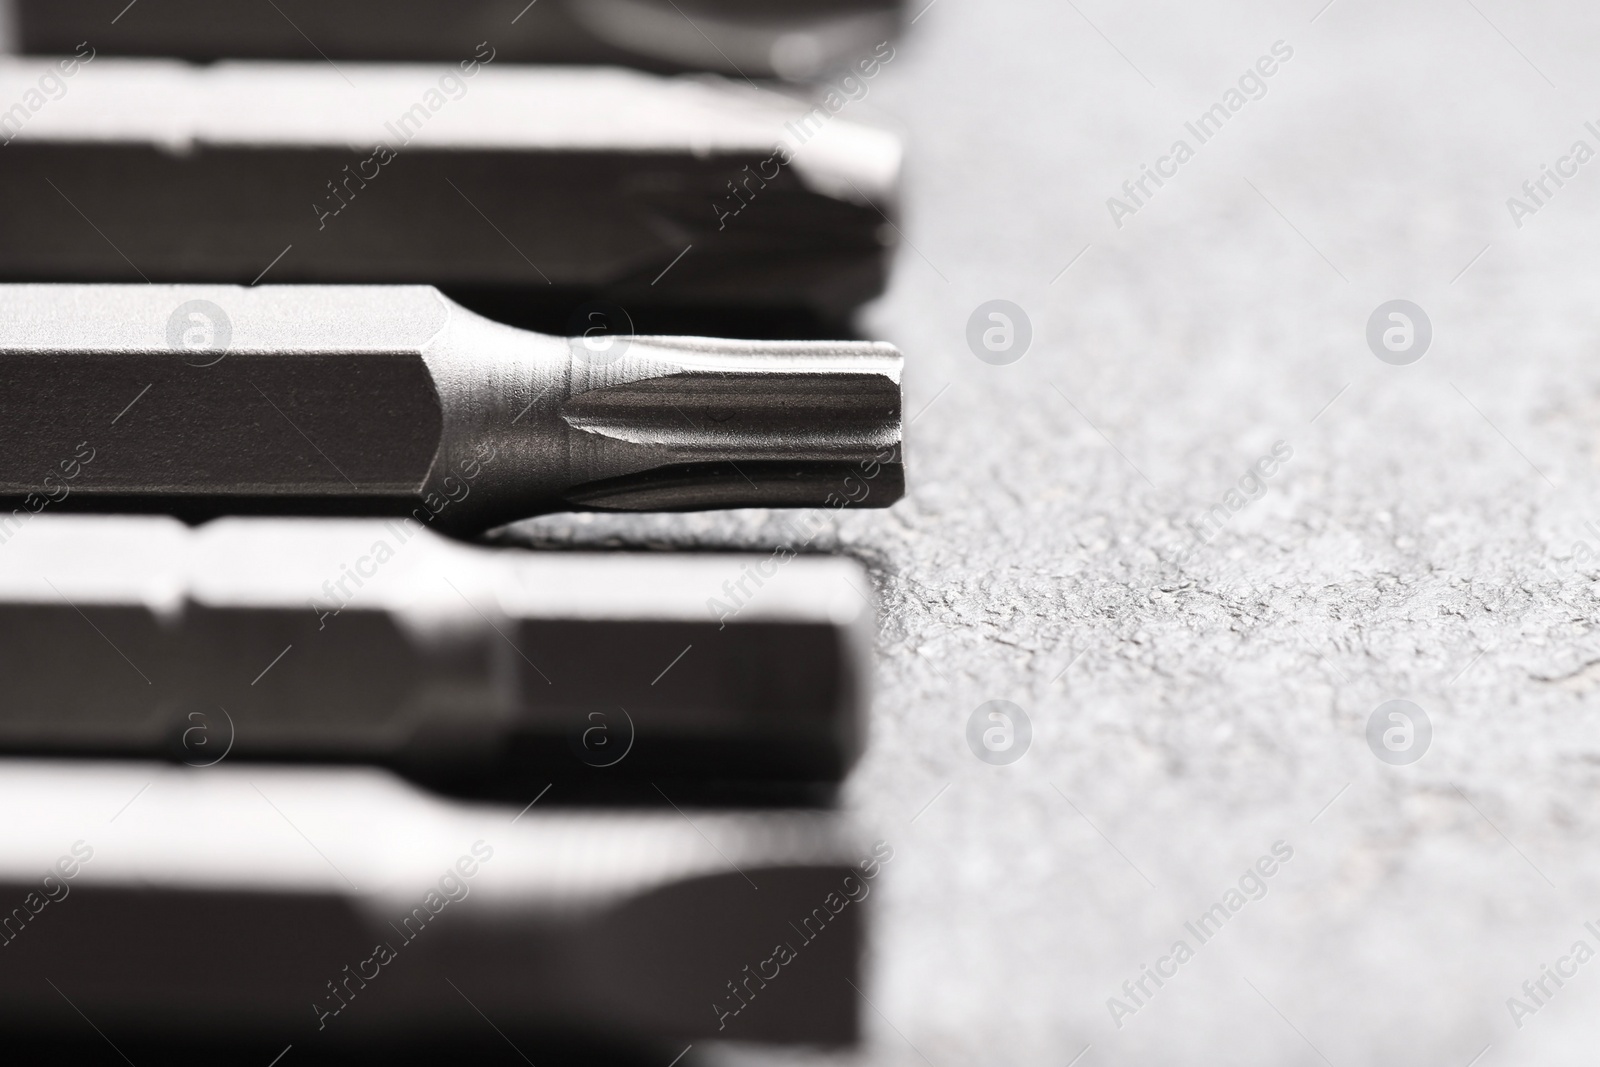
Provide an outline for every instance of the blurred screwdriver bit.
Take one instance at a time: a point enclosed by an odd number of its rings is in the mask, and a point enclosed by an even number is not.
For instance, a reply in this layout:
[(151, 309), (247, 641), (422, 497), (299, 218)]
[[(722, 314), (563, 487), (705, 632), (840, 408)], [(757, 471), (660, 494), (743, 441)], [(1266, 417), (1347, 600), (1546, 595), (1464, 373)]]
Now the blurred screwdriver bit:
[(885, 210), (892, 210), (901, 153), (896, 137), (786, 96), (708, 77), (669, 79), (622, 70), (487, 65), (488, 47), (456, 64), (421, 66), (307, 63), (224, 63), (206, 67), (152, 60), (17, 60), (0, 66), (0, 109), (6, 166), (0, 169), (0, 278), (18, 281), (102, 281), (423, 283), (480, 289), (514, 288), (544, 300), (563, 292), (602, 295), (615, 301), (802, 309), (836, 319), (882, 290), (886, 271)]
[(510, 62), (623, 64), (663, 70), (684, 69), (753, 77), (808, 78), (870, 50), (897, 32), (901, 5), (897, 0), (539, 0), (274, 0), (140, 0), (136, 8), (121, 0), (17, 0), (18, 35), (24, 52), (69, 54), (86, 38), (106, 54), (178, 57), (203, 60), (232, 58), (424, 61), (457, 59), (486, 38)]
[(229, 760), (356, 762), (386, 766), (428, 786), (473, 795), (518, 795), (554, 780), (570, 780), (597, 795), (636, 797), (644, 780), (690, 780), (786, 796), (839, 780), (859, 754), (873, 613), (859, 565), (825, 557), (540, 553), (466, 545), (431, 533), (412, 521), (222, 519), (196, 529), (164, 517), (38, 515), (20, 525), (0, 523), (0, 677), (0, 754), (172, 759), (198, 766)]
[(427, 287), (296, 287), (0, 285), (0, 440), (0, 508), (161, 511), (193, 520), (234, 512), (408, 515), (445, 531), (471, 533), (543, 512), (571, 509), (639, 511), (747, 507), (886, 507), (902, 495), (900, 355), (886, 343), (759, 342), (603, 335), (563, 339), (512, 329), (468, 312)]
[(29, 814), (0, 837), (0, 1024), (9, 1039), (44, 1029), (78, 1034), (87, 1017), (114, 1046), (141, 1035), (260, 1037), (294, 1045), (296, 1059), (316, 1048), (486, 1032), (485, 1018), (529, 1052), (524, 1035), (575, 1030), (682, 1043), (716, 1037), (759, 1042), (845, 1043), (855, 1039), (864, 904), (893, 848), (857, 845), (828, 814), (800, 812), (722, 813), (674, 807), (668, 795), (649, 813), (463, 805), (429, 797), (375, 771), (257, 767), (189, 771), (149, 765), (4, 760), (0, 762), (0, 809)]

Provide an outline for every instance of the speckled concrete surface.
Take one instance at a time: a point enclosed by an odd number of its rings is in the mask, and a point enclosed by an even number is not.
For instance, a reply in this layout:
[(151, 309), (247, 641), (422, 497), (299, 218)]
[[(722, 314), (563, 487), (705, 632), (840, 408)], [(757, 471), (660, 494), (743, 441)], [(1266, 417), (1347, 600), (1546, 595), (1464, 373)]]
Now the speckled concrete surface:
[[(1594, 701), (1600, 678), (1600, 470), (1599, 161), (1587, 163), (1517, 228), (1505, 201), (1600, 123), (1600, 14), (1574, 3), (1426, 2), (1397, 8), (1370, 0), (1216, 4), (940, 0), (924, 13), (858, 110), (903, 126), (911, 145), (903, 246), (893, 289), (864, 323), (908, 352), (910, 497), (890, 511), (842, 516), (817, 542), (868, 562), (884, 607), (871, 747), (847, 790), (853, 815), (898, 851), (878, 890), (865, 1048), (848, 1056), (727, 1054), (735, 1062), (920, 1064), (1338, 1064), (1544, 1065), (1590, 1062), (1600, 1030), (1600, 962), (1560, 962), (1600, 916), (1600, 737)], [(759, 546), (780, 540), (780, 514), (545, 519), (521, 531), (537, 540)], [(1118, 229), (1105, 204), (1279, 40), (1294, 50), (1254, 99)], [(1380, 363), (1363, 336), (1372, 310), (1394, 297), (1416, 301), (1433, 322), (1432, 347), (1410, 367)], [(1026, 357), (1007, 367), (979, 362), (963, 337), (972, 310), (995, 297), (1022, 305), (1035, 333)], [(1017, 702), (1032, 721), (1031, 749), (1008, 767), (982, 763), (966, 745), (967, 716), (991, 698)], [(1415, 701), (1432, 721), (1431, 747), (1408, 767), (1380, 762), (1364, 740), (1372, 710), (1395, 697)], [(1207, 545), (1184, 531), (1281, 441), (1293, 454)], [(1204, 945), (1185, 930), (1281, 840), (1294, 854)], [(1107, 1001), (1183, 939), (1195, 955), (1115, 1021)], [(1534, 1001), (1521, 988), (1547, 965), (1577, 972)], [(1510, 996), (1537, 1010), (1512, 1019)], [(1596, 556), (1568, 563), (1581, 539)]]

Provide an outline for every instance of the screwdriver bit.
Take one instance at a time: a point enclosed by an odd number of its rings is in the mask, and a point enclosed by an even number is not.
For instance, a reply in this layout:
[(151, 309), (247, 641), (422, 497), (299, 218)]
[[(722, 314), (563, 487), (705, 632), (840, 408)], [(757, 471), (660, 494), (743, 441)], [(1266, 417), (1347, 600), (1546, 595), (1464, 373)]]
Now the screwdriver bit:
[(0, 754), (172, 759), (193, 765), (264, 760), (366, 763), (389, 767), (423, 784), (456, 794), (514, 795), (557, 778), (609, 797), (637, 796), (645, 780), (690, 780), (776, 795), (812, 795), (841, 778), (860, 752), (873, 613), (859, 564), (825, 557), (545, 553), (467, 545), (432, 533), (411, 520), (223, 519), (195, 529), (161, 516), (41, 516), (0, 533), (0, 675), (8, 684), (0, 709)]
[(899, 140), (833, 109), (712, 77), (666, 78), (610, 68), (517, 68), (494, 62), (492, 45), (437, 66), (300, 63), (227, 63), (198, 67), (176, 62), (98, 57), (86, 46), (60, 61), (21, 59), (0, 65), (0, 138), (7, 158), (0, 172), (0, 279), (15, 281), (421, 283), (477, 289), (511, 288), (544, 300), (568, 292), (633, 303), (805, 309), (835, 319), (882, 291), (887, 263), (886, 243), (900, 162)]
[(270, 1037), (299, 1057), (319, 1047), (485, 1033), (485, 1017), (520, 1046), (527, 1034), (569, 1029), (682, 1043), (720, 1037), (752, 1042), (838, 1044), (855, 1039), (865, 908), (894, 848), (860, 844), (827, 813), (793, 811), (730, 813), (683, 808), (665, 794), (651, 813), (460, 804), (422, 794), (375, 770), (282, 767), (162, 768), (158, 765), (0, 760), (0, 810), (29, 813), (0, 837), (0, 1023), (9, 1038), (43, 1029), (78, 1033), (87, 1017), (114, 1046), (138, 1035)]
[(696, 69), (743, 76), (808, 77), (867, 51), (897, 32), (901, 4), (895, 0), (543, 0), (535, 5), (522, 0), (279, 0), (267, 5), (248, 0), (144, 0), (125, 13), (126, 0), (17, 0), (18, 37), (24, 52), (70, 53), (86, 38), (106, 54), (180, 57), (201, 60), (244, 58), (425, 61), (458, 59), (485, 38), (494, 42), (502, 59), (514, 62), (624, 64), (656, 69)]
[(228, 513), (308, 513), (405, 516), (452, 533), (472, 533), (552, 510), (685, 510), (740, 507), (884, 507), (902, 496), (900, 355), (886, 343), (755, 342), (598, 334), (565, 340), (509, 328), (468, 312), (428, 287), (297, 287), (0, 285), (0, 440), (0, 513), (52, 508), (167, 512), (193, 521)]

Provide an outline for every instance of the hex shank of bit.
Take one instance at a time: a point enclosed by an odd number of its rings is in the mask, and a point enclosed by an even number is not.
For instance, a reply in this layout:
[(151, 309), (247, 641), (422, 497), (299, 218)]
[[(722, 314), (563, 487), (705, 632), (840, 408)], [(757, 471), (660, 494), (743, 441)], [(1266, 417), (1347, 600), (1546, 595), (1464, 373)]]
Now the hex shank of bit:
[(597, 789), (626, 782), (700, 780), (770, 785), (837, 782), (860, 753), (872, 613), (861, 568), (851, 561), (819, 557), (595, 555), (486, 549), (443, 538), (409, 521), (225, 519), (194, 529), (164, 517), (37, 516), (0, 546), (0, 650), (0, 754), (172, 759), (199, 766), (232, 759), (376, 763), (447, 791), (510, 796), (557, 778)]
[(900, 0), (686, 0), (671, 6), (624, 0), (582, 0), (537, 4), (524, 0), (342, 0), (334, 5), (314, 0), (275, 0), (271, 5), (242, 0), (141, 0), (136, 17), (118, 17), (128, 0), (18, 0), (18, 36), (24, 51), (70, 53), (88, 38), (101, 53), (181, 57), (202, 60), (236, 57), (298, 59), (457, 60), (488, 38), (503, 61), (534, 63), (620, 63), (664, 69), (700, 69), (741, 76), (805, 76), (868, 55), (898, 29)]
[(294, 513), (408, 516), (448, 532), (471, 533), (540, 513), (559, 510), (685, 510), (732, 507), (883, 507), (902, 496), (900, 354), (883, 343), (734, 341), (672, 337), (607, 337), (607, 350), (499, 325), (465, 310), (428, 287), (297, 287), (0, 285), (0, 366), (8, 386), (0, 396), (0, 504), (6, 511), (42, 508), (161, 511), (194, 520), (230, 513)]
[[(375, 771), (257, 767), (193, 771), (156, 765), (0, 760), (0, 806), (30, 813), (0, 839), (0, 1023), (10, 1039), (27, 1030), (78, 1033), (85, 1015), (111, 1035), (256, 1038), (294, 1044), (296, 1055), (345, 1043), (481, 1033), (485, 1014), (510, 1037), (568, 1027), (651, 1039), (839, 1043), (855, 1039), (864, 900), (880, 867), (834, 818), (820, 813), (674, 811), (662, 798), (651, 813), (546, 808), (546, 804), (466, 805), (433, 798)], [(759, 966), (767, 976), (737, 999), (731, 991)], [(787, 945), (786, 963), (774, 961), (775, 945)]]
[[(599, 293), (626, 304), (803, 309), (835, 319), (882, 290), (887, 267), (885, 211), (893, 213), (900, 161), (898, 139), (820, 106), (712, 78), (670, 79), (606, 68), (530, 69), (483, 63), (469, 54), (470, 78), (454, 64), (423, 66), (227, 63), (204, 67), (152, 60), (16, 60), (0, 65), (0, 132), (7, 163), (0, 171), (0, 280), (158, 282), (403, 283), (555, 293)], [(37, 110), (9, 102), (36, 98), (42, 78), (67, 90)]]

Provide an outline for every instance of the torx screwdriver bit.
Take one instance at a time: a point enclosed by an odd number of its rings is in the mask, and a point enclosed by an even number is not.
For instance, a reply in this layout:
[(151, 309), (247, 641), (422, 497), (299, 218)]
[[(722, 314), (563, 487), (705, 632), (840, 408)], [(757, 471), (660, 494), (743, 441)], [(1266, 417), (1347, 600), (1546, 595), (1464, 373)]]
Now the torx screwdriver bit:
[(311, 0), (144, 0), (127, 11), (127, 0), (16, 0), (18, 39), (24, 52), (71, 53), (86, 38), (105, 54), (170, 56), (201, 60), (231, 58), (425, 61), (456, 59), (487, 38), (509, 62), (625, 64), (657, 69), (697, 69), (742, 76), (808, 77), (865, 53), (897, 32), (902, 5), (896, 0), (546, 0)]
[(865, 911), (893, 844), (865, 845), (825, 812), (730, 813), (683, 807), (668, 793), (650, 813), (545, 808), (545, 804), (468, 805), (429, 796), (370, 770), (270, 767), (191, 770), (156, 765), (0, 760), (0, 810), (28, 813), (0, 837), (0, 1025), (9, 1040), (29, 1031), (79, 1032), (87, 1016), (113, 1044), (134, 1036), (270, 1038), (302, 1055), (311, 1049), (484, 1032), (486, 1017), (520, 1045), (529, 1033), (562, 1030), (685, 1042), (718, 1037), (754, 1042), (840, 1044), (856, 1037)]
[(211, 66), (93, 56), (89, 46), (60, 61), (21, 59), (0, 64), (0, 279), (19, 281), (422, 283), (476, 289), (517, 288), (543, 300), (568, 291), (634, 304), (792, 308), (838, 319), (883, 288), (893, 203), (901, 159), (898, 139), (843, 114), (844, 96), (817, 105), (709, 76), (673, 79), (609, 68), (514, 68), (492, 59), (492, 46), (436, 66), (305, 63), (222, 63)]
[(848, 769), (860, 752), (873, 615), (860, 565), (829, 557), (546, 553), (473, 546), (438, 536), (411, 520), (222, 519), (195, 529), (161, 516), (0, 516), (0, 754), (170, 759), (198, 766), (228, 761), (320, 761), (382, 765), (442, 791), (511, 796), (555, 778), (611, 798), (635, 797), (649, 780), (724, 785), (743, 795), (820, 795)]
[(543, 512), (571, 509), (640, 511), (746, 507), (884, 507), (902, 496), (900, 355), (887, 343), (751, 342), (698, 338), (594, 335), (567, 340), (513, 329), (468, 312), (428, 287), (297, 287), (0, 285), (0, 512), (52, 508), (167, 512), (193, 521), (227, 513), (307, 513), (408, 516), (448, 532), (473, 533)]

